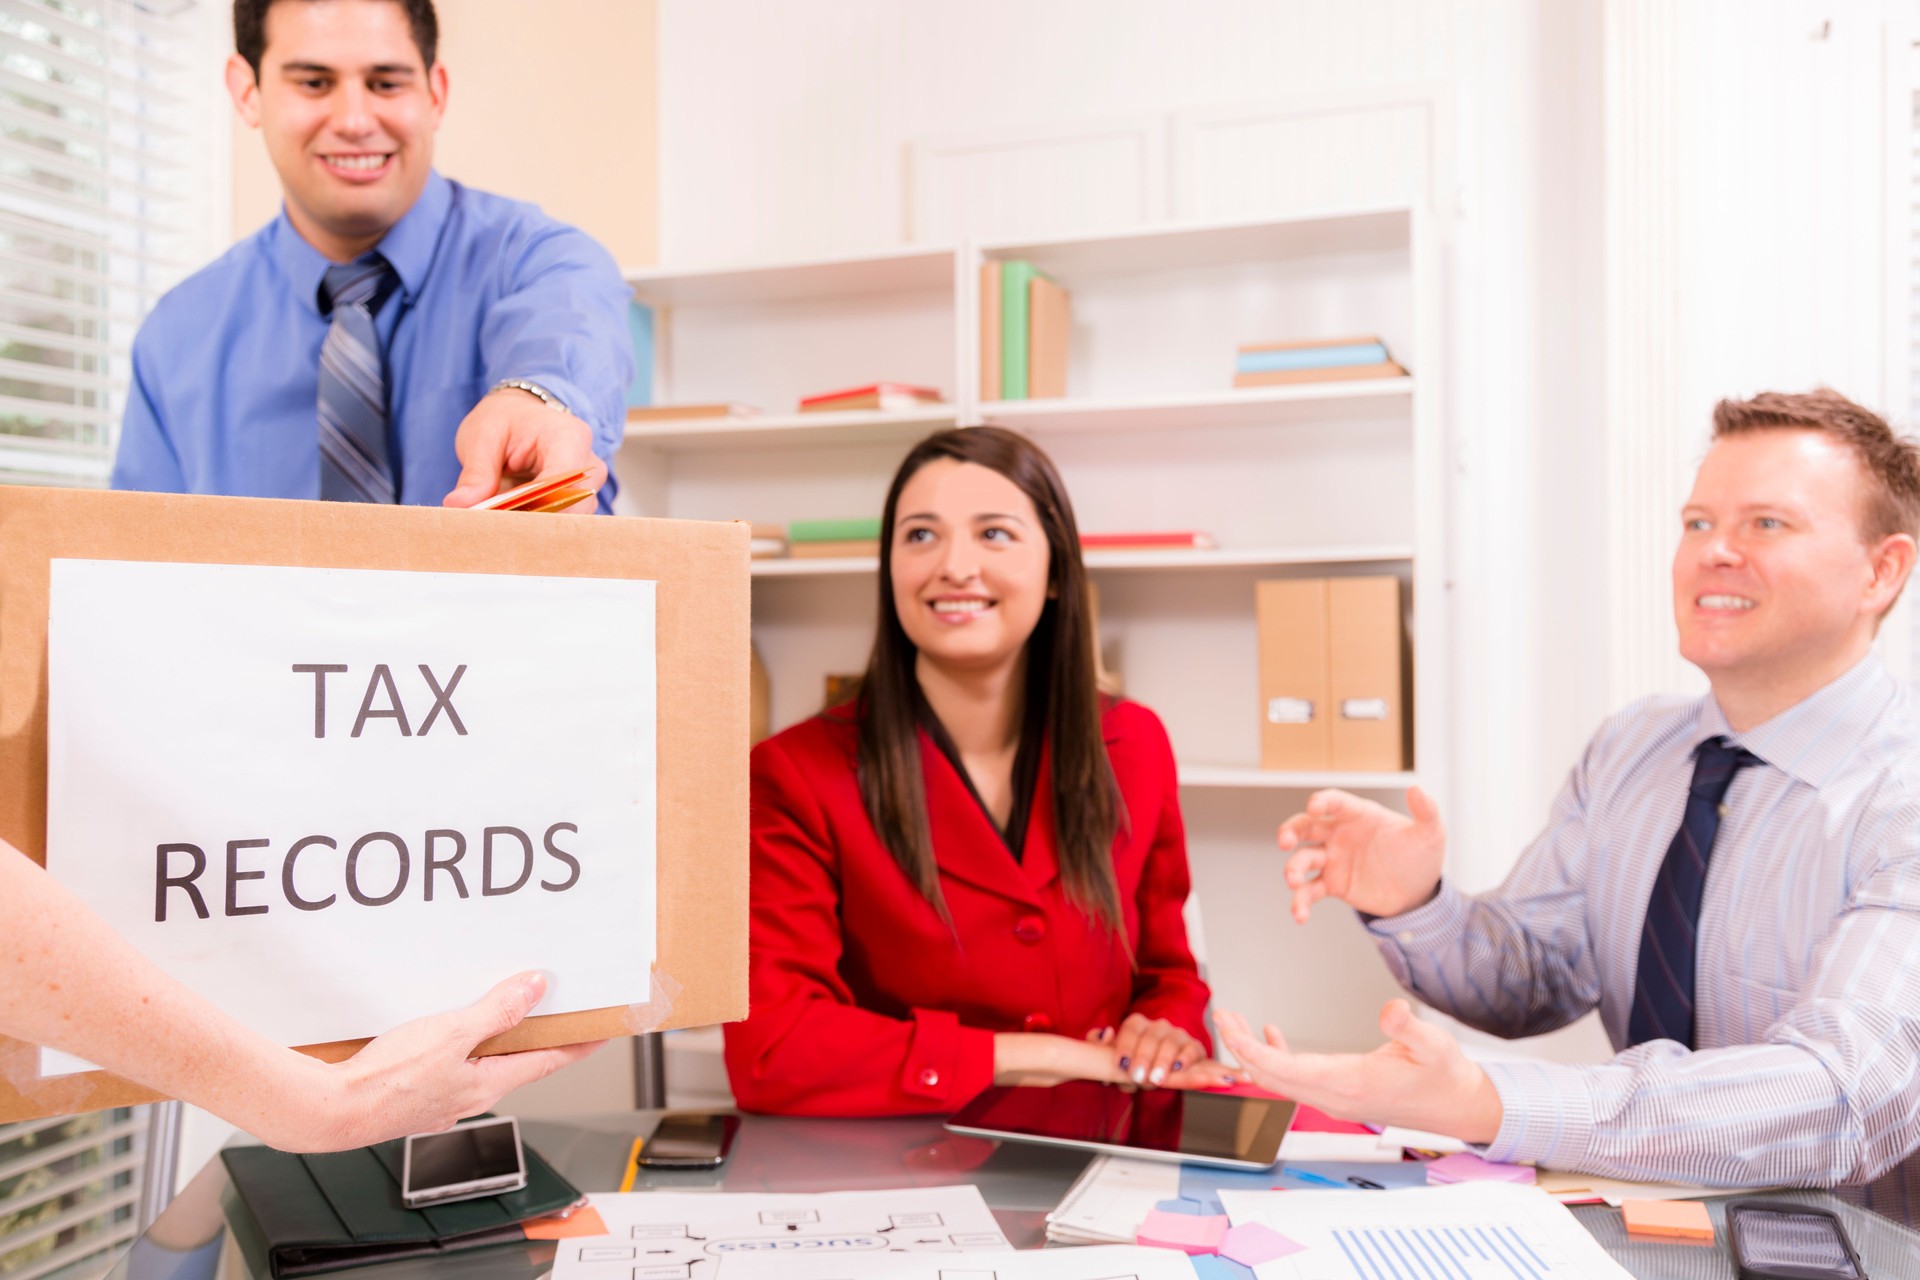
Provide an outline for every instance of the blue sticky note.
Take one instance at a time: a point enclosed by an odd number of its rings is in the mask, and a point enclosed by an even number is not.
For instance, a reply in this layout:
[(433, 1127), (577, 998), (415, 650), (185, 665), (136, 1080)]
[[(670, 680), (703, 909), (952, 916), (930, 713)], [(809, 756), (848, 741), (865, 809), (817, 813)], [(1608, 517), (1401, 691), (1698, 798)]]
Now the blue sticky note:
[(1204, 1254), (1190, 1256), (1189, 1260), (1199, 1280), (1254, 1280), (1255, 1274), (1253, 1270), (1241, 1264), (1217, 1255)]
[(1193, 1200), (1184, 1198), (1161, 1200), (1154, 1207), (1160, 1211), (1193, 1216), (1206, 1216), (1223, 1212), (1216, 1200), (1211, 1208)]
[(1238, 1170), (1187, 1164), (1182, 1164), (1180, 1178), (1180, 1193), (1183, 1198), (1199, 1200), (1217, 1196), (1218, 1191), (1227, 1189), (1240, 1190), (1270, 1190), (1276, 1183), (1273, 1170)]

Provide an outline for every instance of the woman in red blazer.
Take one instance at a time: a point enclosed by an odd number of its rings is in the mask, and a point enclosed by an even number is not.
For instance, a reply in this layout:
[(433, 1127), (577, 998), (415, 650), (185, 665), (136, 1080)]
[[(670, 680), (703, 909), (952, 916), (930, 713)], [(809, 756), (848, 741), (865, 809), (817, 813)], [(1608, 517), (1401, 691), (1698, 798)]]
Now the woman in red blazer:
[(1089, 595), (1072, 512), (1053, 464), (1027, 439), (984, 426), (938, 433), (914, 448), (895, 476), (884, 507), (878, 633), (859, 697), (762, 742), (752, 753), (751, 1016), (726, 1028), (727, 1065), (736, 1099), (746, 1110), (821, 1115), (948, 1113), (994, 1083), (1044, 1083), (1075, 1078), (1206, 1087), (1232, 1079), (1210, 1056), (1203, 1015), (1209, 997), (1186, 942), (1182, 912), (1189, 884), (1173, 754), (1161, 722), (1141, 705), (1104, 699), (1097, 691)]

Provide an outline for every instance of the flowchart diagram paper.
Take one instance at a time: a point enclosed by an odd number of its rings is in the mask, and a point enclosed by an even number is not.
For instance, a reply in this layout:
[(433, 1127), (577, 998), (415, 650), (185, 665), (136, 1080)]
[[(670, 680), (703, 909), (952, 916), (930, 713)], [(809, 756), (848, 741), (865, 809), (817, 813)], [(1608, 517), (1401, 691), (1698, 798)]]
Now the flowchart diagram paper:
[(964, 1186), (805, 1194), (702, 1193), (593, 1194), (591, 1201), (607, 1226), (609, 1235), (561, 1241), (552, 1280), (730, 1280), (773, 1275), (801, 1280), (892, 1274), (874, 1267), (902, 1254), (1010, 1251), (1009, 1244), (976, 1187)]

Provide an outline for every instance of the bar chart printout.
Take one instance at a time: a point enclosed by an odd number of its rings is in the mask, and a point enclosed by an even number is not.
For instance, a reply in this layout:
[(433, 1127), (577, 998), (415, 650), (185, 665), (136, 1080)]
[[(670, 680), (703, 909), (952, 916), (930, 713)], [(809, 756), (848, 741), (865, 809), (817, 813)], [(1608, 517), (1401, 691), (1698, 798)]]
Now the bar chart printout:
[(1363, 1228), (1334, 1230), (1333, 1236), (1354, 1273), (1369, 1280), (1535, 1280), (1578, 1274), (1555, 1266), (1545, 1255), (1554, 1251), (1529, 1241), (1524, 1233), (1512, 1226), (1476, 1224), (1460, 1226), (1412, 1228)]
[(1223, 1190), (1219, 1197), (1234, 1225), (1257, 1221), (1306, 1247), (1304, 1251), (1255, 1268), (1257, 1280), (1630, 1280), (1629, 1276), (1565, 1208), (1537, 1188), (1507, 1184), (1473, 1183), (1451, 1186), (1383, 1192), (1316, 1192), (1312, 1194)]

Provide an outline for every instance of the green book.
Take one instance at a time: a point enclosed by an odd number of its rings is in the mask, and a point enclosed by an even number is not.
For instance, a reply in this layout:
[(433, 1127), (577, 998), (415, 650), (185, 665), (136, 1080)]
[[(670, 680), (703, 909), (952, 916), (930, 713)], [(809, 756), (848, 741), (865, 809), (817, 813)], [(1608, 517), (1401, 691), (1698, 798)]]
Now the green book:
[(864, 517), (849, 519), (806, 520), (790, 522), (787, 529), (787, 538), (790, 543), (872, 540), (880, 537), (880, 517)]
[(1001, 284), (1002, 324), (1001, 399), (1021, 400), (1029, 397), (1029, 307), (1030, 283), (1035, 273), (1032, 263), (1022, 260), (1003, 260)]

